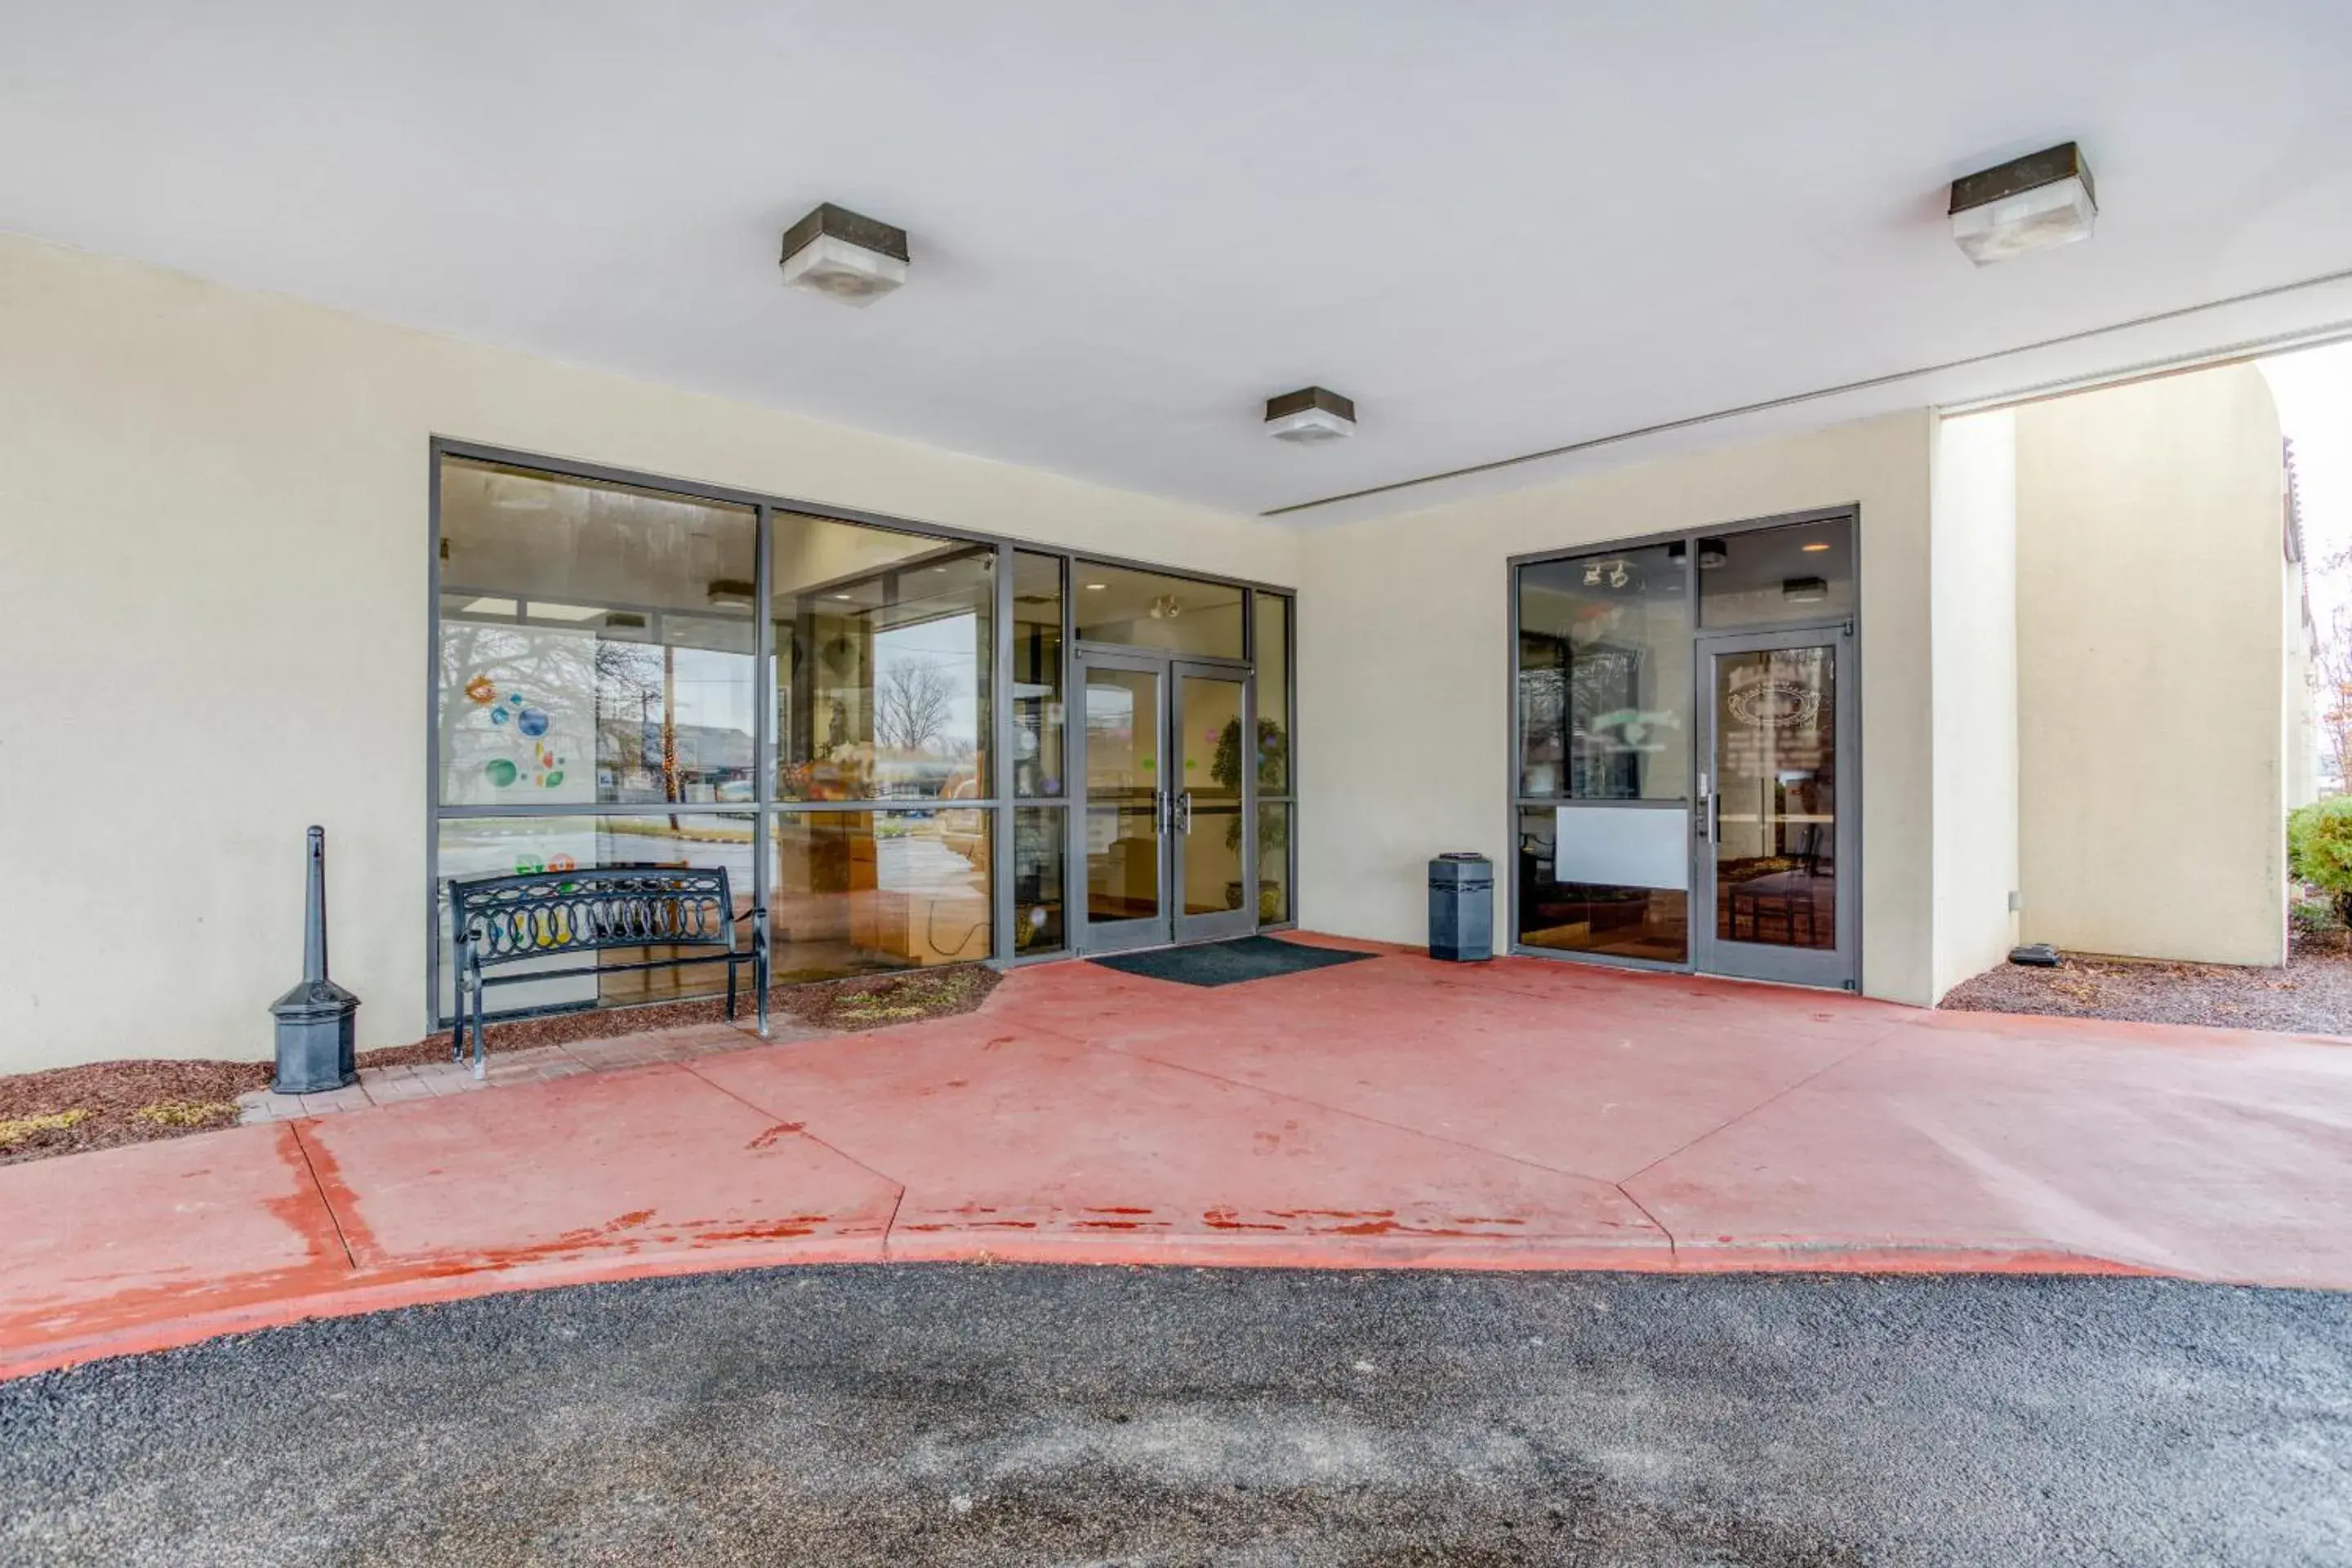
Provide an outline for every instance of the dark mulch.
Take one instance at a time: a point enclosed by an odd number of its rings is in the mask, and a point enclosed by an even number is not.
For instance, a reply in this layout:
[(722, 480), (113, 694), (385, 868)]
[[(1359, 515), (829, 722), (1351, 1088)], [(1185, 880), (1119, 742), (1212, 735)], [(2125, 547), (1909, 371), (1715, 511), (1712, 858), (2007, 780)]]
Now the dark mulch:
[(807, 1026), (854, 1031), (893, 1026), (920, 1020), (959, 1016), (976, 1011), (1002, 981), (1002, 973), (981, 964), (963, 964), (926, 970), (778, 989), (774, 1005)]
[[(101, 1062), (0, 1078), (0, 1165), (234, 1126), (236, 1096), (268, 1085), (273, 1067), (268, 1063), (201, 1059)], [(1002, 980), (998, 972), (974, 963), (902, 973), (774, 987), (770, 995), (773, 1014), (810, 1027), (841, 1030), (870, 1029), (974, 1012)], [(486, 1031), (486, 1048), (490, 1055), (725, 1020), (725, 1002), (720, 998), (616, 1009), (593, 1009), (492, 1025)], [(437, 1034), (413, 1044), (362, 1051), (357, 1059), (362, 1068), (447, 1060), (448, 1036)]]
[(140, 1060), (87, 1064), (0, 1078), (0, 1165), (208, 1131), (236, 1123), (236, 1097), (266, 1085), (272, 1070), (268, 1063), (213, 1060)]
[(2066, 955), (2057, 969), (2006, 964), (1964, 982), (1939, 1004), (1946, 1009), (2146, 1022), (2352, 1037), (2352, 962), (2340, 935), (2296, 936), (2286, 966), (2277, 969), (2176, 963), (2127, 962)]

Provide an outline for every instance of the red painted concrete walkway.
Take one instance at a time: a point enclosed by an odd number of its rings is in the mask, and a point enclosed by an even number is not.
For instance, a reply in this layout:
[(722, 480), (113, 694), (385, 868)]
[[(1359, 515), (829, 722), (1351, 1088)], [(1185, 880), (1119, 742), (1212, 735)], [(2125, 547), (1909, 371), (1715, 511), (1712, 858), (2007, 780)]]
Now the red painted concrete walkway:
[(2352, 1043), (2252, 1034), (1918, 1011), (1819, 994), (1513, 960), (1466, 968), (1391, 952), (1368, 962), (1208, 991), (1070, 963), (1016, 972), (978, 1016), (0, 1168), (0, 1375), (312, 1315), (577, 1280), (798, 1261), (901, 1258), (1640, 1268), (1947, 1268), (2149, 1270), (2246, 1281), (2352, 1288)]

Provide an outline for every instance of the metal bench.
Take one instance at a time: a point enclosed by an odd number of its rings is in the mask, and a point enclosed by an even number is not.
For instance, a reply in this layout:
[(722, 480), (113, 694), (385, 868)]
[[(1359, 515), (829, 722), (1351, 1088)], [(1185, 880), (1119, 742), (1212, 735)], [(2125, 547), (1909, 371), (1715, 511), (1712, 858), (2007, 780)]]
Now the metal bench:
[[(770, 952), (764, 910), (755, 908), (735, 916), (727, 869), (629, 864), (588, 870), (551, 871), (449, 881), (457, 949), (458, 1002), (452, 1037), (452, 1060), (464, 1060), (467, 1029), (473, 1030), (473, 1076), (485, 1076), (485, 994), (488, 987), (721, 963), (727, 967), (728, 1017), (736, 1016), (738, 964), (749, 962), (753, 967), (760, 1035), (769, 1035)], [(648, 961), (485, 974), (485, 969), (577, 953), (652, 946), (709, 950)], [(751, 924), (748, 949), (737, 946), (736, 925), (746, 920)]]

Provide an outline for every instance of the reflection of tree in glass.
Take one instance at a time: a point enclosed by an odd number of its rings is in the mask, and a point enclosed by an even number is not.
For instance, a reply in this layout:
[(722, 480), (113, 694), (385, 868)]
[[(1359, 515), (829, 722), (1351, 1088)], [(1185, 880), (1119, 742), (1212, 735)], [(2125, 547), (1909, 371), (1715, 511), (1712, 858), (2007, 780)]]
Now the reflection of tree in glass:
[(440, 647), (443, 700), (438, 716), (443, 767), (456, 764), (457, 727), (473, 705), (464, 695), (466, 684), (485, 674), (501, 689), (527, 692), (562, 721), (570, 718), (570, 698), (582, 691), (594, 692), (595, 765), (625, 786), (656, 791), (660, 798), (676, 798), (675, 708), (665, 648), (645, 644), (566, 635), (502, 624), (448, 620), (444, 621)]
[[(1272, 719), (1262, 717), (1257, 721), (1258, 742), (1257, 763), (1259, 794), (1280, 795), (1286, 776), (1287, 736), (1283, 725)], [(1219, 737), (1210, 770), (1213, 783), (1239, 796), (1243, 769), (1240, 720), (1228, 719)], [(1238, 850), (1242, 842), (1243, 824), (1238, 813), (1227, 823), (1226, 846)], [(1278, 846), (1261, 844), (1261, 851)]]
[(907, 752), (920, 752), (943, 736), (952, 714), (954, 689), (949, 671), (939, 661), (908, 659), (894, 661), (881, 668), (875, 686), (875, 733), (878, 745)]
[[(570, 716), (569, 694), (591, 689), (601, 673), (597, 646), (584, 638), (537, 636), (513, 625), (445, 620), (440, 645), (442, 700), (438, 716), (440, 755), (445, 771), (457, 763), (458, 726), (476, 705), (466, 697), (465, 686), (478, 675), (486, 675), (503, 690), (523, 691), (548, 708), (560, 722)], [(457, 794), (453, 778), (445, 786), (445, 797)]]

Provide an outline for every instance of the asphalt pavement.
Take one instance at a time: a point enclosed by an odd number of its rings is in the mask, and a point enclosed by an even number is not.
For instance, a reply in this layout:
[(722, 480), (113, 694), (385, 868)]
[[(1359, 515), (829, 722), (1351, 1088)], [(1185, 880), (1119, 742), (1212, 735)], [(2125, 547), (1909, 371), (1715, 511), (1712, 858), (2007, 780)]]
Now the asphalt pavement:
[(2118, 1279), (1544, 1275), (896, 1266), (773, 1270), (517, 1294), (303, 1325), (0, 1384), (0, 1564), (25, 1564), (823, 1563), (1620, 1564), (2318, 1564), (2352, 1562), (2352, 1296)]

